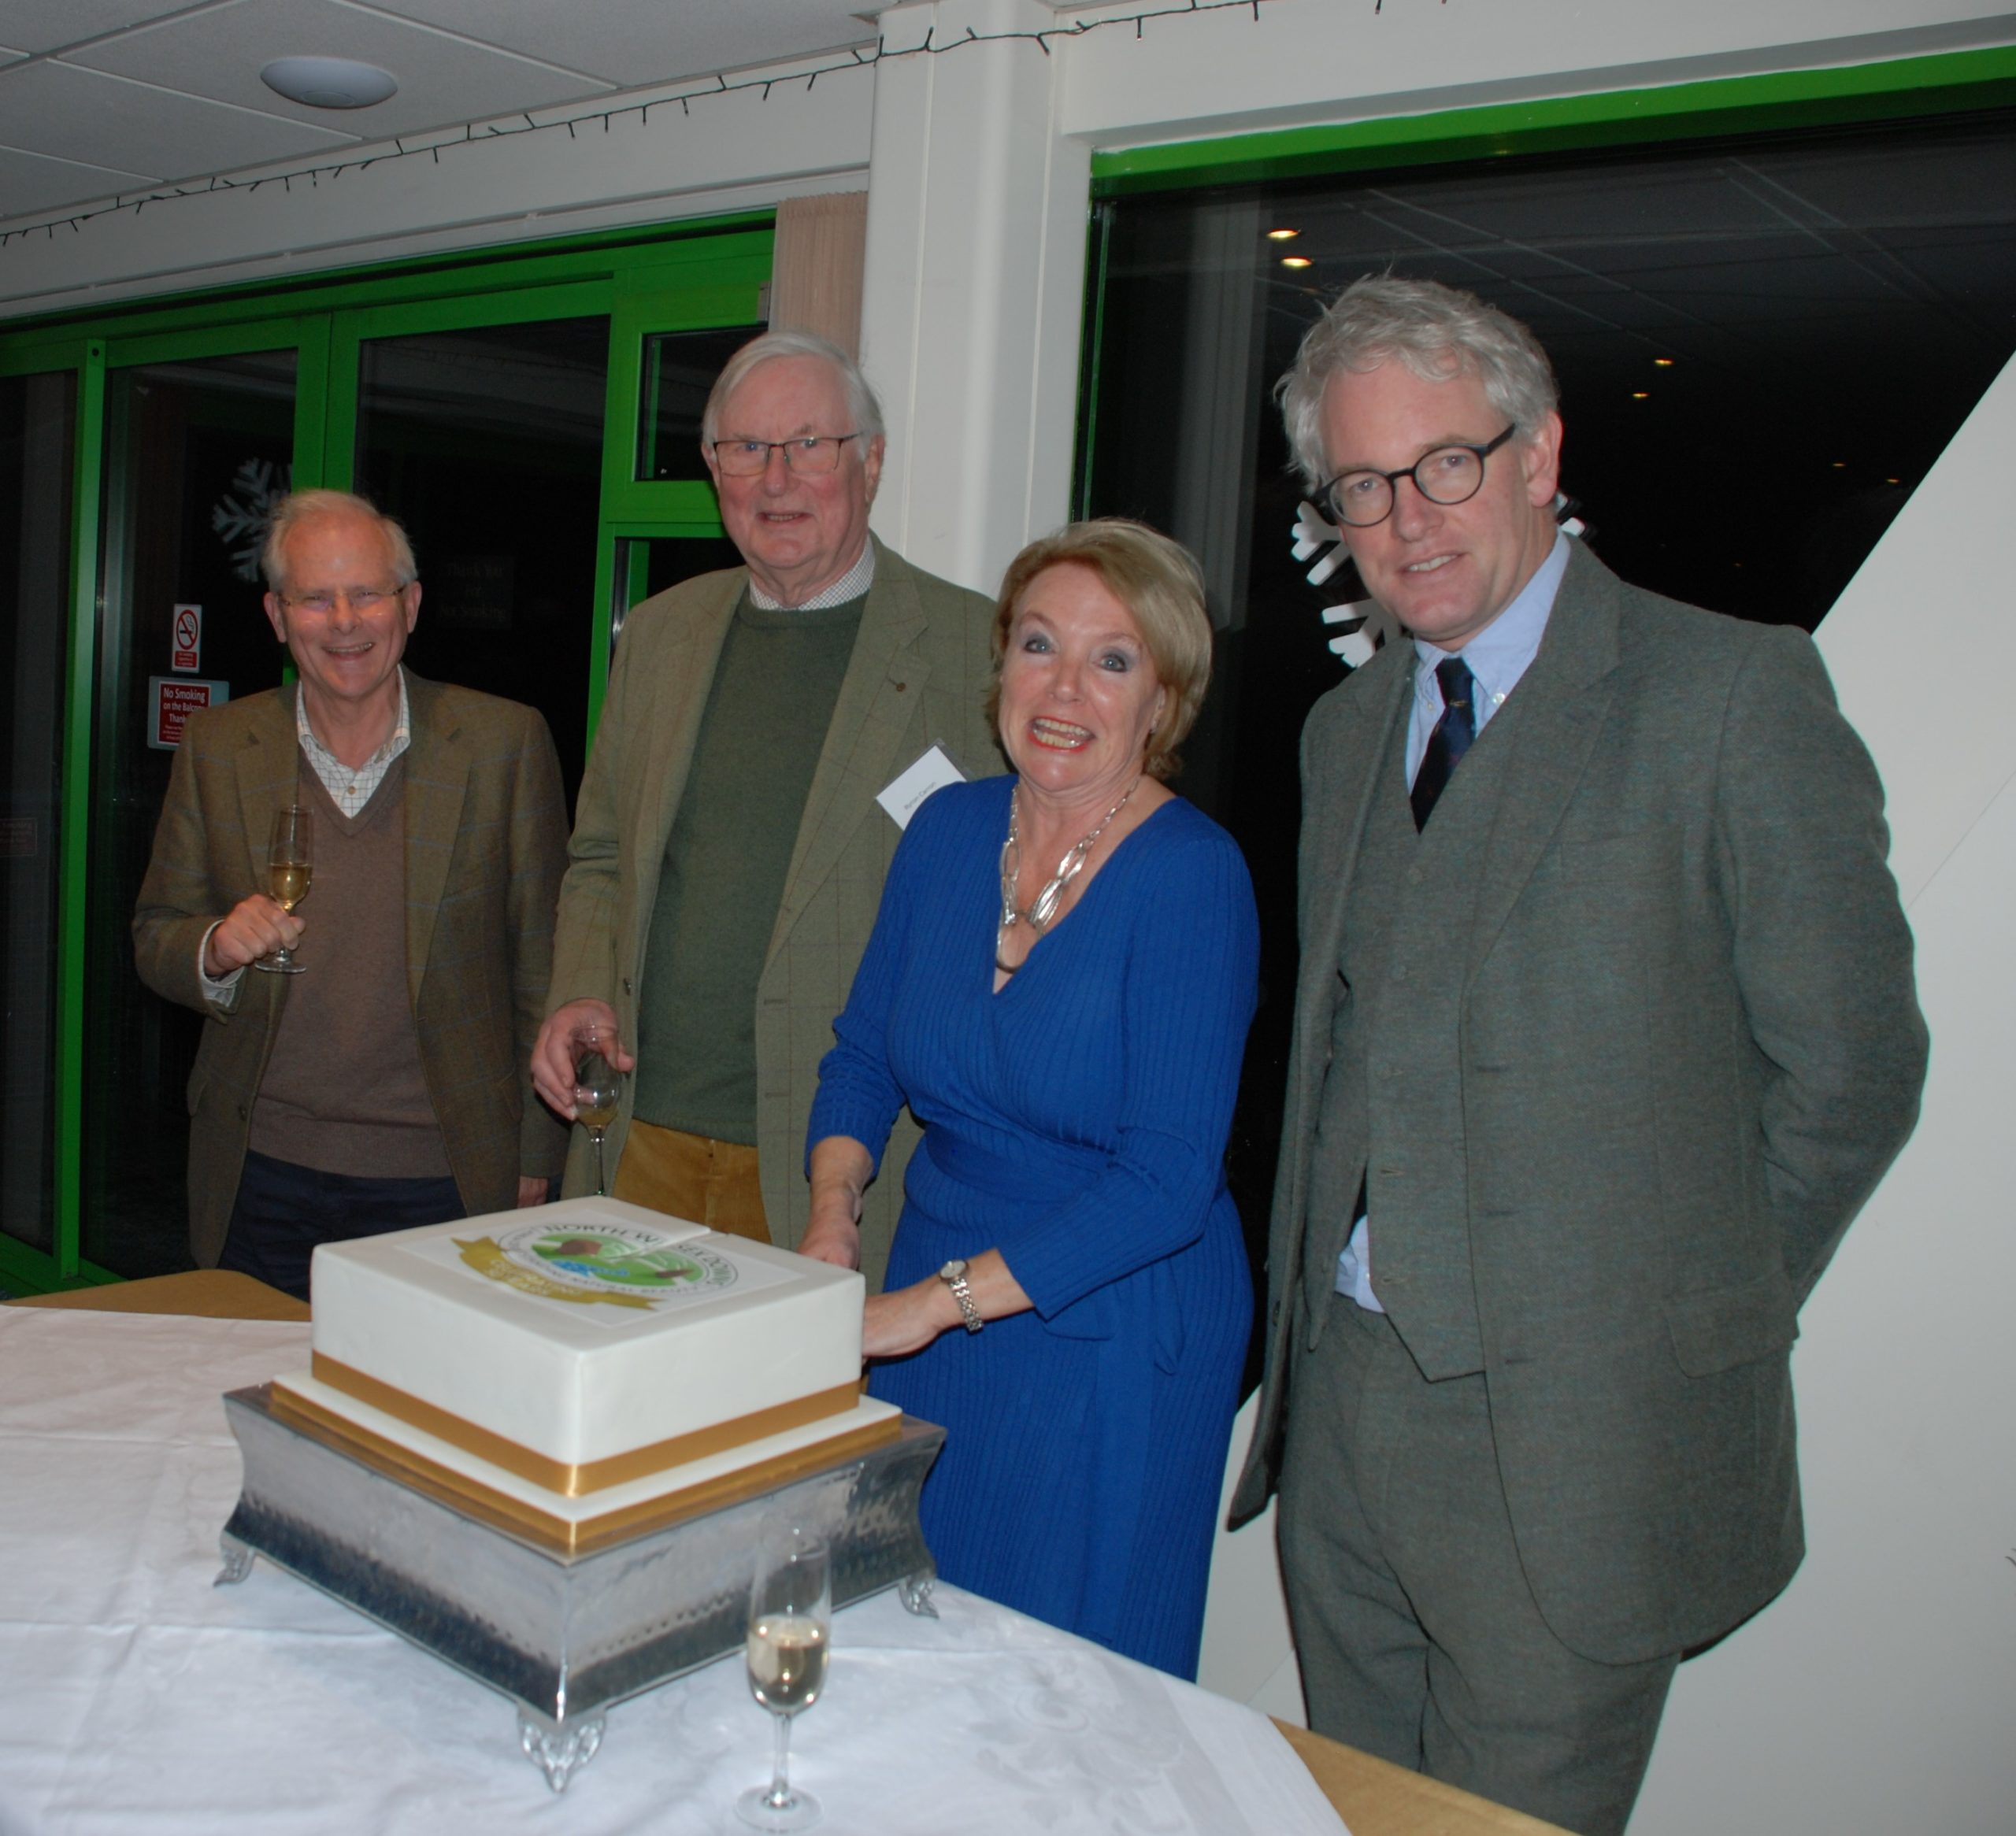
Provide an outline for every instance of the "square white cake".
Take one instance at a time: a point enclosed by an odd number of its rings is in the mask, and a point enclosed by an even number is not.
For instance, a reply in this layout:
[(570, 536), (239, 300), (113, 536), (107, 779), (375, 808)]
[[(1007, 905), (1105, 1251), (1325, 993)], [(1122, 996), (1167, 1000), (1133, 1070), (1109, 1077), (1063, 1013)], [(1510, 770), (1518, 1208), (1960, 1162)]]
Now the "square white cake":
[(837, 1433), (858, 1417), (864, 1282), (858, 1274), (613, 1200), (596, 1197), (391, 1233), (317, 1248), (312, 1268), (313, 1389), (332, 1389), (558, 1493), (577, 1497), (830, 1422)]

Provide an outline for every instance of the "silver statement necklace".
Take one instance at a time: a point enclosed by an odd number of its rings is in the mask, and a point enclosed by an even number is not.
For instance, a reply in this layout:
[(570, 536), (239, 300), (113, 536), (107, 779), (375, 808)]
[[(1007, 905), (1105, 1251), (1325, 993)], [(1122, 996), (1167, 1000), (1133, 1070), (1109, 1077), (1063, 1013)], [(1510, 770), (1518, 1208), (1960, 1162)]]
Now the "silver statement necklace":
[(1000, 857), (1002, 909), (997, 938), (996, 968), (1004, 975), (1014, 975), (1021, 965), (1010, 965), (1000, 959), (1000, 940), (1017, 923), (1026, 923), (1039, 938), (1054, 919), (1065, 890), (1082, 869), (1091, 849), (1129, 799), (1141, 779), (1137, 776), (1092, 831), (1071, 847), (1060, 859), (1055, 875), (1043, 885), (1026, 909), (1017, 904), (1016, 890), (1021, 866), (1019, 830), (1019, 784), (1011, 794), (1010, 823)]

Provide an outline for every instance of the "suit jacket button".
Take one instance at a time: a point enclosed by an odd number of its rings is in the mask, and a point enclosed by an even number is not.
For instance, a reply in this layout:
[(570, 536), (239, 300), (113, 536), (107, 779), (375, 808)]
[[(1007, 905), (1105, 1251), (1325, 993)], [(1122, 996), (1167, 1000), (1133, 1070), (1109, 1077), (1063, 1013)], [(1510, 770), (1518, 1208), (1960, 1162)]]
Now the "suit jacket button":
[(622, 986), (626, 996), (633, 994), (632, 979), (626, 975), (622, 979)]

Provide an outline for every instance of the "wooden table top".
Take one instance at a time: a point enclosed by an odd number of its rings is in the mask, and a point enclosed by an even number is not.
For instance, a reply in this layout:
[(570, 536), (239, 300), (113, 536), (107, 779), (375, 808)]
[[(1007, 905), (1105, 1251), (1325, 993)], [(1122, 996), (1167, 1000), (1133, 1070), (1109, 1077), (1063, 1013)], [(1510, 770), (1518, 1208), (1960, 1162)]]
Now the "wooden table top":
[[(1568, 1836), (1555, 1826), (1389, 1763), (1294, 1725), (1277, 1720), (1276, 1724), (1354, 1836)], [(10, 1305), (221, 1318), (307, 1322), (311, 1316), (309, 1305), (239, 1272), (204, 1269), (25, 1298)]]
[(16, 1300), (9, 1305), (202, 1317), (307, 1322), (311, 1317), (309, 1305), (240, 1272), (201, 1269)]

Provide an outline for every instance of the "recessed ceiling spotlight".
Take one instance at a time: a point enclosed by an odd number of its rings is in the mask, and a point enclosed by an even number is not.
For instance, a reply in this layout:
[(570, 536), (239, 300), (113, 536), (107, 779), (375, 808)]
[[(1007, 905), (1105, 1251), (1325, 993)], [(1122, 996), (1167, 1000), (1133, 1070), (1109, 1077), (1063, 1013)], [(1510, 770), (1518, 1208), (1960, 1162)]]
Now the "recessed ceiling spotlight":
[(1282, 258), (1281, 265), (1292, 269), (1302, 269), (1314, 265), (1311, 258), (1298, 256), (1289, 256)]
[(1270, 230), (1266, 234), (1268, 239), (1280, 242), (1292, 240), (1298, 237), (1301, 233), (1298, 229), (1282, 228)]
[(385, 101), (398, 91), (397, 81), (387, 71), (348, 58), (306, 55), (286, 57), (270, 61), (261, 72), (261, 80), (268, 87), (289, 101), (318, 109), (347, 109), (365, 108)]
[(1832, 468), (1837, 469), (1847, 469), (1847, 461), (1833, 461), (1832, 465)]
[(1666, 357), (1659, 357), (1653, 360), (1655, 367), (1666, 368), (1673, 367), (1676, 360)]
[(1645, 391), (1632, 391), (1632, 398), (1635, 400), (1643, 400), (1648, 399), (1651, 392)]

